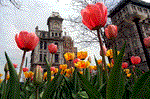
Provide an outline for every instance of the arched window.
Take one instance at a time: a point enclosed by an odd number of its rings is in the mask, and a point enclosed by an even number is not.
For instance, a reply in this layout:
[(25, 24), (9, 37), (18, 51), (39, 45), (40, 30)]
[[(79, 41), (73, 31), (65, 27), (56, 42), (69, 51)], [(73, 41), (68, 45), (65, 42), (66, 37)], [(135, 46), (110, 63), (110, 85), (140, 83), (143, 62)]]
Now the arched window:
[(52, 37), (54, 37), (54, 33), (52, 31)]
[(44, 42), (44, 49), (47, 49), (47, 42)]
[(40, 41), (40, 49), (44, 48), (43, 47), (43, 43), (44, 42)]

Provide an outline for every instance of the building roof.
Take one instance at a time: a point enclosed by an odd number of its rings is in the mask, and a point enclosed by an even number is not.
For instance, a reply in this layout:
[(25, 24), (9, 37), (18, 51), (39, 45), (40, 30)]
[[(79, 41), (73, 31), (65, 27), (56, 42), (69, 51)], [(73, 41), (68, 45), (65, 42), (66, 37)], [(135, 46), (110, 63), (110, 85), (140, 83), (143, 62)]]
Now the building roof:
[(58, 12), (52, 12), (51, 16), (49, 17), (47, 21), (47, 25), (49, 25), (49, 21), (52, 20), (58, 20), (63, 21), (63, 19), (59, 14)]
[(144, 7), (150, 9), (150, 3), (145, 2), (141, 0), (122, 0), (111, 10), (110, 11), (110, 12), (108, 16), (108, 17), (112, 17), (111, 16), (115, 15), (115, 13), (116, 13), (125, 6), (130, 3)]

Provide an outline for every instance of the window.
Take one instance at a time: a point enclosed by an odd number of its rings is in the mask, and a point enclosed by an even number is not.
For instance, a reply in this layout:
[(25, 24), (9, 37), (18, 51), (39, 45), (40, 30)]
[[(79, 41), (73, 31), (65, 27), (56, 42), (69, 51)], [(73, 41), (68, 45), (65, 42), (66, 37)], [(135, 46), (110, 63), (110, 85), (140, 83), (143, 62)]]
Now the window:
[(58, 44), (59, 43), (55, 42), (55, 46), (56, 44), (58, 49), (59, 49)]
[(42, 62), (42, 54), (40, 54), (40, 58), (39, 61)]
[(61, 37), (61, 33), (59, 33), (59, 37)]
[(40, 41), (40, 49), (44, 48), (43, 47), (43, 43), (44, 42)]
[(55, 54), (55, 63), (59, 63), (59, 55), (57, 54)]
[(47, 42), (44, 42), (44, 49), (47, 49)]
[(52, 37), (54, 37), (54, 33), (52, 31)]
[(45, 33), (42, 33), (42, 38), (45, 38)]
[(45, 61), (45, 57), (47, 57), (47, 54), (45, 52), (44, 57), (44, 63)]
[(56, 38), (57, 37), (57, 33), (55, 33)]

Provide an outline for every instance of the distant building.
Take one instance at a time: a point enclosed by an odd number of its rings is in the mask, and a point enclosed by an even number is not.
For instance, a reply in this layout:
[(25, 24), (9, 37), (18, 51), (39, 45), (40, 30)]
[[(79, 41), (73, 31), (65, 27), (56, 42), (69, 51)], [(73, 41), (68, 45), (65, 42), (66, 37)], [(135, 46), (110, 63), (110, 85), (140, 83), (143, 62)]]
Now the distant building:
[[(141, 69), (145, 71), (149, 70), (148, 69), (147, 70), (148, 64), (150, 69), (150, 64), (149, 65), (150, 58), (150, 50), (149, 48), (145, 48), (143, 41), (144, 38), (150, 36), (150, 4), (140, 0), (121, 0), (115, 8), (110, 11), (109, 17), (111, 18), (112, 22), (112, 24), (114, 24), (118, 26), (118, 35), (116, 39), (116, 42), (118, 46), (118, 50), (120, 50), (122, 47), (124, 43), (124, 41), (127, 41), (125, 53), (125, 56), (123, 60), (124, 61), (128, 62), (131, 66), (131, 62), (130, 59), (132, 55), (139, 56), (141, 57), (141, 63), (137, 65)], [(106, 45), (108, 48), (112, 48), (112, 42), (106, 39), (105, 37)]]
[(57, 67), (61, 64), (66, 64), (70, 65), (70, 63), (73, 67), (73, 63), (67, 62), (66, 62), (64, 58), (64, 54), (67, 52), (75, 52), (76, 55), (77, 53), (77, 47), (74, 47), (73, 41), (70, 36), (62, 36), (62, 27), (63, 17), (62, 19), (58, 12), (52, 12), (52, 15), (48, 18), (47, 23), (48, 27), (48, 31), (40, 30), (38, 29), (38, 25), (35, 29), (35, 32), (39, 38), (40, 39), (38, 44), (34, 50), (32, 51), (31, 58), (31, 70), (32, 72), (36, 65), (38, 65), (42, 66), (42, 68), (46, 70), (46, 63), (44, 59), (45, 55), (50, 63), (51, 57), (51, 55), (48, 50), (48, 45), (52, 44), (50, 43), (55, 43), (53, 44), (57, 45), (58, 49), (57, 53), (54, 55), (53, 60), (53, 66)]

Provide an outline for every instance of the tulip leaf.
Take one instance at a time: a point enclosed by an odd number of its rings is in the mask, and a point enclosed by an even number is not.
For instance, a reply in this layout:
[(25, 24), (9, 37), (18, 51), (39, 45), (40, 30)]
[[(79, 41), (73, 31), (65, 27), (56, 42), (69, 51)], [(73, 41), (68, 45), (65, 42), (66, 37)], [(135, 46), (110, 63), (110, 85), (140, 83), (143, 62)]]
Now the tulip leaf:
[(114, 98), (121, 99), (121, 96), (122, 98), (124, 92), (122, 91), (124, 91), (124, 87), (123, 76), (121, 71), (122, 71), (121, 69), (122, 61), (125, 49), (126, 42), (125, 42), (118, 57), (116, 57), (118, 58), (114, 60), (116, 60), (114, 64), (114, 66), (110, 72), (109, 80), (108, 81), (106, 91), (106, 98), (110, 99)]
[(90, 72), (89, 68), (86, 68), (85, 73), (85, 75), (88, 81), (89, 80), (90, 82)]
[(16, 71), (13, 65), (8, 56), (6, 52), (5, 53), (5, 54), (8, 65), (10, 76), (9, 81), (11, 82), (6, 84), (10, 84), (8, 85), (10, 88), (9, 93), (7, 98), (12, 99), (17, 99), (15, 98), (20, 99), (20, 88), (19, 84), (20, 86), (18, 76)]
[(47, 83), (46, 88), (44, 91), (42, 98), (43, 99), (52, 98), (54, 94), (54, 93), (60, 85), (63, 79), (62, 75), (60, 75), (60, 69), (57, 75), (56, 75), (52, 81)]
[(97, 68), (97, 81), (95, 86), (98, 90), (99, 88), (103, 82), (102, 81), (102, 66), (99, 65), (95, 56), (94, 56)]
[(49, 63), (46, 57), (44, 57), (47, 65), (47, 76), (48, 84), (51, 80), (51, 67), (52, 63), (49, 64)]
[(78, 80), (79, 79), (83, 89), (85, 90), (88, 95), (90, 99), (99, 99), (97, 98), (101, 97), (101, 95), (99, 91), (97, 91), (97, 89), (93, 87), (89, 81), (82, 75), (78, 72), (77, 71), (78, 76)]
[(145, 73), (144, 73), (135, 84), (133, 88), (132, 97), (133, 98), (141, 98), (145, 99), (150, 97), (150, 71), (149, 71)]

